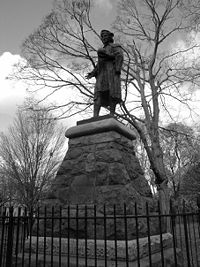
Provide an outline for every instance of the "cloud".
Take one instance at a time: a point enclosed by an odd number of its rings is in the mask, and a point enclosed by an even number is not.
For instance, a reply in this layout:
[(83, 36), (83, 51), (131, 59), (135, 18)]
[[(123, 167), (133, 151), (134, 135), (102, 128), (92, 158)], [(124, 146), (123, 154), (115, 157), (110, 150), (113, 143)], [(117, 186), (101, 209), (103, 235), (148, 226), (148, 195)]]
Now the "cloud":
[[(24, 63), (24, 59), (19, 55), (13, 55), (9, 52), (5, 52), (4, 54), (0, 55), (0, 113), (0, 132), (5, 130), (13, 120), (18, 106), (22, 104), (26, 97), (33, 97), (39, 101), (49, 95), (50, 91), (48, 87), (41, 89), (43, 90), (38, 90), (38, 89), (34, 82), (33, 85), (28, 86), (25, 82), (21, 81), (6, 79), (6, 77), (12, 74), (13, 70), (15, 70), (14, 65), (20, 62)], [(59, 91), (46, 99), (42, 104), (47, 105), (54, 103), (59, 105), (66, 104), (66, 101), (71, 98), (75, 97), (74, 93), (69, 90), (67, 95), (63, 90), (59, 90)], [(68, 120), (65, 122), (70, 125), (75, 123), (74, 121)]]
[(0, 123), (1, 127), (0, 128), (0, 132), (3, 131), (5, 131), (12, 121), (13, 117), (6, 113), (0, 113)]
[(7, 52), (3, 53), (0, 57), (0, 79), (1, 81), (5, 79), (8, 74), (11, 73), (12, 69), (14, 64), (18, 62), (20, 60), (20, 56), (18, 55), (13, 55), (9, 52)]
[(18, 55), (13, 55), (8, 52), (6, 52), (0, 56), (0, 110), (0, 131), (6, 127), (11, 123), (16, 111), (18, 105), (22, 104), (26, 95), (26, 87), (20, 82), (13, 81), (6, 79), (7, 76), (12, 73), (13, 67), (18, 61), (23, 59)]
[(110, 11), (113, 7), (111, 0), (97, 0), (96, 3), (97, 7), (98, 5), (99, 7), (104, 9), (105, 11), (110, 12)]

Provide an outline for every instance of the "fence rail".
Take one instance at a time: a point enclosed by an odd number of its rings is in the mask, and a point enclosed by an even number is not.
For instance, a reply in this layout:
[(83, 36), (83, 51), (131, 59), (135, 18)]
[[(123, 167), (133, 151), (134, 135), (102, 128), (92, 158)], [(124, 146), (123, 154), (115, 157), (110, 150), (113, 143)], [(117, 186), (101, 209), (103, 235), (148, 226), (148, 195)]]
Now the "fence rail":
[[(148, 205), (142, 210), (135, 205), (132, 210), (124, 204), (123, 208), (102, 206), (100, 209), (95, 206), (69, 206), (65, 208), (58, 207), (46, 208), (39, 208), (35, 211), (23, 212), (19, 207), (17, 214), (13, 212), (13, 208), (10, 208), (8, 213), (4, 208), (0, 216), (0, 267), (22, 266), (50, 266), (54, 267), (69, 266), (137, 266), (141, 267), (146, 266), (176, 266), (185, 267), (200, 266), (200, 211), (186, 212), (185, 207), (181, 210), (175, 210), (171, 208), (169, 214), (162, 215), (159, 207), (154, 213)], [(167, 227), (167, 220), (169, 223)]]

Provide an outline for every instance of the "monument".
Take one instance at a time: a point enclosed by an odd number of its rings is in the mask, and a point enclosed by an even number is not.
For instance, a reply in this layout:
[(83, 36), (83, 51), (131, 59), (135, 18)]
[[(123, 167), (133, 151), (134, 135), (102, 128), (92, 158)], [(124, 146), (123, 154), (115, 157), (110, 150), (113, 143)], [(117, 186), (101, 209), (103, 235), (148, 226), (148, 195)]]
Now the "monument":
[[(49, 196), (48, 203), (52, 199), (52, 204), (56, 203), (64, 207), (68, 205), (96, 205), (99, 216), (103, 216), (103, 210), (105, 205), (107, 214), (113, 214), (113, 206), (116, 205), (117, 213), (123, 215), (124, 203), (126, 206), (126, 213), (133, 214), (135, 203), (137, 203), (139, 213), (143, 212), (147, 201), (151, 207), (153, 203), (151, 191), (134, 151), (133, 141), (135, 140), (135, 135), (133, 131), (114, 118), (115, 109), (117, 104), (121, 102), (121, 85), (120, 76), (123, 60), (123, 51), (120, 45), (114, 44), (113, 35), (110, 31), (102, 30), (101, 37), (104, 47), (98, 50), (98, 61), (93, 71), (86, 76), (88, 79), (96, 76), (96, 81), (94, 95), (94, 117), (90, 119), (78, 122), (76, 126), (67, 130), (66, 135), (69, 139), (69, 145), (68, 150), (55, 179), (53, 182)], [(133, 223), (128, 224), (128, 236), (130, 239), (136, 236)], [(147, 236), (146, 221), (140, 220), (141, 227), (140, 236)], [(105, 107), (110, 108), (110, 115), (104, 116), (99, 116), (100, 108)], [(111, 240), (114, 235), (114, 229), (109, 229), (107, 238)], [(103, 239), (103, 226), (99, 226), (98, 237)], [(124, 230), (118, 229), (118, 238), (124, 239)], [(155, 222), (151, 220), (154, 235), (156, 230), (154, 226)], [(88, 233), (88, 238), (90, 237), (90, 233)]]
[[(137, 246), (139, 244), (141, 257), (146, 257), (145, 261), (148, 267), (149, 240), (146, 236), (151, 235), (150, 240), (151, 251), (157, 255), (160, 247), (160, 230), (159, 219), (152, 217), (148, 222), (144, 216), (135, 221), (135, 203), (137, 203), (137, 215), (146, 214), (146, 203), (148, 203), (151, 214), (155, 214), (155, 205), (149, 185), (134, 151), (134, 145), (135, 135), (133, 131), (117, 120), (114, 116), (116, 105), (121, 102), (121, 93), (120, 76), (123, 60), (123, 51), (120, 45), (114, 43), (111, 31), (101, 30), (101, 37), (104, 47), (98, 50), (98, 61), (93, 71), (86, 76), (89, 79), (95, 76), (96, 82), (94, 96), (94, 118), (77, 122), (76, 126), (69, 128), (66, 132), (66, 136), (69, 140), (68, 150), (53, 182), (45, 203), (48, 207), (55, 206), (54, 215), (58, 215), (60, 205), (63, 215), (70, 219), (70, 224), (63, 222), (62, 227), (63, 236), (69, 239), (63, 239), (62, 246), (66, 246), (78, 249), (80, 244), (87, 244), (87, 249), (80, 248), (83, 253), (82, 258), (88, 252), (88, 258), (94, 257), (94, 245), (98, 247), (100, 254), (96, 256), (101, 259), (100, 251), (105, 250), (105, 236), (106, 234), (108, 259), (113, 260), (116, 243), (120, 259), (125, 260), (127, 251), (126, 246), (130, 254), (129, 260), (137, 261)], [(165, 249), (170, 249), (172, 245), (172, 237), (168, 232), (162, 236)], [(60, 225), (54, 222), (54, 244), (60, 241), (56, 239), (60, 232)], [(110, 111), (110, 115), (99, 116), (100, 107), (107, 107)], [(52, 225), (47, 223), (46, 234), (52, 233)], [(171, 249), (166, 257), (171, 263)], [(159, 257), (155, 256), (155, 265), (160, 263)], [(85, 218), (86, 211), (90, 220)], [(78, 211), (79, 220), (75, 219)], [(126, 221), (125, 214), (130, 217)], [(105, 215), (110, 217), (107, 221)], [(64, 253), (68, 250), (63, 248)], [(163, 226), (162, 231), (166, 231)], [(125, 236), (127, 241), (125, 246)], [(139, 243), (135, 241), (139, 238)], [(50, 244), (52, 239), (49, 237)], [(77, 243), (79, 238), (78, 248)]]

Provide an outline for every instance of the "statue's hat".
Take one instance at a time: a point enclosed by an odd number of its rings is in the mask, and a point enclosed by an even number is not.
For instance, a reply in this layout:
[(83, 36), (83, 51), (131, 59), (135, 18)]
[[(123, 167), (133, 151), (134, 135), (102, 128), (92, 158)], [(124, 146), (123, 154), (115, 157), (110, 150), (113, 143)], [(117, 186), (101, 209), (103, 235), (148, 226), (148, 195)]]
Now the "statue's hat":
[(102, 30), (100, 34), (101, 36), (106, 33), (110, 35), (112, 37), (114, 37), (114, 34), (108, 30), (104, 30), (106, 29)]

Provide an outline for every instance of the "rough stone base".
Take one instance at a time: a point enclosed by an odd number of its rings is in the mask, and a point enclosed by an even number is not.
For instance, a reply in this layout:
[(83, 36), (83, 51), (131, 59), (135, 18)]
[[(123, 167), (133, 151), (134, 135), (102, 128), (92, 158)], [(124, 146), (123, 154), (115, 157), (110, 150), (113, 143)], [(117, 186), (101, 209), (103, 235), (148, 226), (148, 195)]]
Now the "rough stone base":
[[(170, 248), (163, 250), (164, 258), (164, 266), (167, 267), (184, 267), (181, 250), (180, 249), (176, 249), (176, 251), (177, 265), (175, 265), (174, 253), (174, 249)], [(24, 266), (25, 267), (43, 267), (44, 265), (44, 255), (40, 254), (38, 256), (37, 266), (36, 264), (36, 255), (33, 255), (31, 259), (31, 263), (29, 266), (29, 255), (25, 253)], [(96, 266), (101, 267), (105, 267), (105, 262), (106, 261), (97, 259), (97, 265), (95, 265), (95, 260), (93, 259), (87, 259), (87, 265), (85, 258), (79, 258), (78, 263), (78, 267), (94, 267)], [(160, 252), (153, 254), (151, 258), (152, 266), (153, 267), (163, 267), (161, 256)], [(53, 266), (56, 267), (66, 267), (68, 263), (68, 257), (61, 257), (61, 264), (60, 264), (58, 256), (54, 256), (53, 259)], [(147, 255), (147, 257), (140, 259), (140, 267), (150, 267), (149, 258)], [(70, 267), (77, 267), (77, 259), (74, 257), (70, 257)], [(52, 266), (51, 257), (52, 256), (48, 255), (47, 254), (45, 267), (50, 267)], [(106, 263), (108, 267), (113, 267), (117, 266), (115, 261), (107, 260)], [(125, 267), (127, 266), (127, 262), (123, 261), (118, 261), (117, 264), (118, 267)], [(138, 260), (137, 260), (130, 262), (129, 260), (129, 265), (132, 267), (138, 267)], [(17, 266), (22, 267), (22, 262), (21, 257), (18, 258), (18, 264), (13, 266)]]
[[(120, 241), (108, 240), (106, 242), (106, 255), (105, 254), (105, 240), (90, 240), (78, 239), (79, 240), (73, 239), (62, 238), (61, 240), (59, 238), (45, 237), (46, 247), (46, 255), (52, 255), (52, 239), (53, 241), (53, 252), (54, 256), (58, 256), (60, 252), (62, 256), (68, 255), (68, 249), (69, 251), (70, 257), (74, 257), (78, 254), (79, 257), (85, 257), (87, 249), (87, 257), (91, 259), (92, 258), (105, 259), (105, 255), (108, 260), (116, 260), (116, 255), (115, 253), (117, 249), (117, 257), (118, 261), (124, 261), (127, 257), (126, 253), (128, 252), (128, 257), (129, 261), (133, 261), (137, 259), (139, 250), (140, 258), (143, 258), (149, 255), (149, 241), (147, 237), (138, 239), (139, 246), (138, 247), (137, 240)], [(44, 253), (44, 237), (37, 237), (32, 236), (31, 239), (31, 253), (36, 253), (37, 250), (39, 254), (40, 253)], [(160, 251), (161, 241), (160, 235), (150, 236), (151, 245), (150, 247), (152, 255)], [(163, 249), (172, 247), (172, 236), (170, 233), (162, 234), (162, 245)], [(29, 253), (30, 240), (26, 241), (25, 251)], [(95, 249), (95, 244), (96, 246), (96, 252)], [(62, 243), (60, 247), (60, 242)], [(38, 242), (38, 247), (36, 246)]]
[[(152, 267), (158, 267), (163, 266), (161, 261), (164, 261), (164, 267), (171, 267), (175, 266), (174, 250), (172, 247), (172, 238), (171, 234), (167, 233), (162, 235), (163, 243), (163, 259), (162, 259), (160, 247), (160, 236), (151, 236), (151, 257)], [(85, 240), (79, 240), (78, 243), (78, 266), (86, 266), (91, 267), (95, 266), (94, 247), (94, 240), (88, 240), (87, 245), (87, 262), (85, 256)], [(54, 238), (53, 255), (53, 267), (62, 266), (66, 266), (68, 262), (67, 248), (68, 240), (62, 238), (61, 247), (61, 265), (59, 265), (59, 239)], [(150, 264), (148, 240), (147, 238), (139, 238), (139, 244), (140, 258), (139, 262), (141, 267), (148, 267)], [(131, 264), (129, 265), (134, 267), (138, 266), (137, 251), (137, 240), (132, 240), (127, 242), (128, 250), (128, 262)], [(123, 267), (127, 266), (126, 249), (126, 243), (123, 241), (117, 241), (117, 262), (119, 267)], [(31, 257), (31, 265), (29, 265), (29, 240), (26, 242), (27, 246), (25, 252), (25, 266), (36, 266), (36, 245), (37, 239), (32, 236)], [(115, 241), (107, 241), (107, 258), (106, 260), (107, 266), (116, 266), (115, 249)], [(101, 267), (105, 266), (104, 241), (97, 240), (97, 255), (96, 259), (97, 263), (97, 266)], [(77, 266), (76, 247), (76, 240), (70, 240), (70, 266)], [(38, 266), (43, 266), (44, 262), (44, 251), (43, 247), (44, 243), (44, 238), (40, 236), (39, 240), (38, 253)], [(52, 257), (51, 244), (51, 238), (46, 238), (46, 267), (51, 266)], [(182, 267), (183, 265), (181, 253), (180, 249), (176, 249), (177, 267)], [(20, 256), (18, 258), (18, 264), (21, 261)]]
[[(147, 218), (144, 216), (138, 216), (137, 222), (134, 213), (134, 208), (126, 210), (126, 218), (125, 215), (125, 211), (120, 207), (116, 206), (114, 211), (113, 206), (105, 206), (105, 215), (104, 212), (104, 208), (102, 205), (96, 206), (96, 210), (94, 210), (94, 205), (87, 206), (87, 211), (85, 205), (62, 207), (62, 215), (61, 217), (59, 207), (55, 206), (54, 211), (53, 233), (54, 237), (59, 237), (61, 233), (64, 238), (72, 238), (95, 239), (95, 234), (97, 239), (105, 240), (105, 231), (107, 240), (124, 240), (126, 239), (131, 240), (136, 238), (137, 236), (141, 238), (147, 236), (150, 232), (150, 235), (155, 235), (161, 232), (165, 233), (166, 232), (163, 219), (162, 220), (162, 230), (159, 225), (159, 218), (156, 213), (150, 210), (152, 216), (148, 219), (149, 225), (149, 230), (147, 227)], [(38, 222), (35, 223), (33, 229), (33, 234), (37, 235), (38, 227), (40, 236), (43, 236), (45, 230), (46, 236), (52, 236), (52, 218), (51, 208), (48, 208), (46, 214), (42, 214), (42, 208), (40, 214), (39, 227), (37, 226)], [(144, 215), (141, 209), (138, 208), (138, 214)], [(62, 218), (62, 225), (60, 226), (60, 218)], [(42, 219), (44, 215), (46, 219)]]

